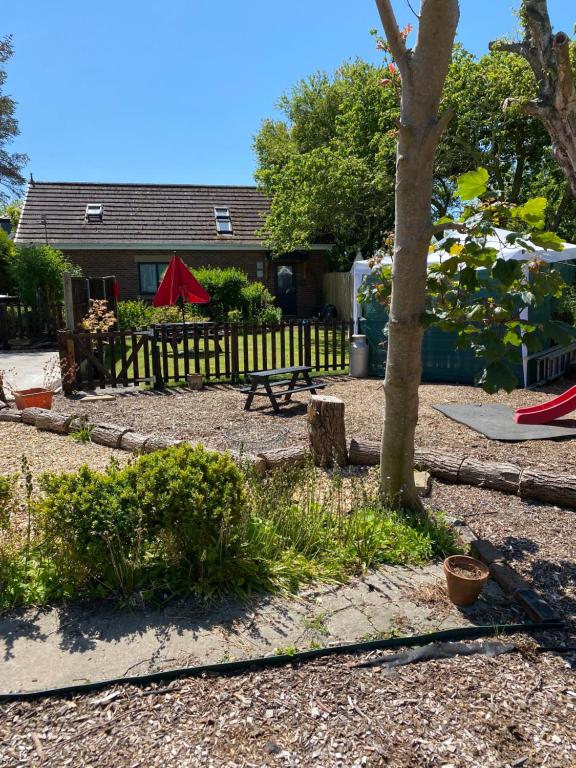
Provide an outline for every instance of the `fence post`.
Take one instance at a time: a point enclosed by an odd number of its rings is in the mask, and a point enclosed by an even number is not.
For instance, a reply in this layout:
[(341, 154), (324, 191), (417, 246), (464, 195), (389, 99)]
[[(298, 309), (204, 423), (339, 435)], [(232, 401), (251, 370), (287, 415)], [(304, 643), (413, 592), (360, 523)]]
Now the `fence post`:
[(302, 321), (303, 331), (304, 353), (304, 366), (312, 366), (311, 334), (311, 325), (309, 321), (305, 320), (306, 321)]
[(155, 327), (152, 332), (151, 350), (152, 362), (152, 371), (154, 379), (153, 389), (160, 390), (164, 388), (164, 383), (162, 373), (160, 357), (160, 353), (158, 345), (157, 329)]
[(238, 323), (232, 323), (230, 328), (231, 334), (231, 379), (232, 383), (237, 383), (239, 379), (239, 346)]
[(79, 368), (76, 363), (75, 344), (73, 332), (68, 331), (58, 331), (58, 343), (62, 384), (62, 389), (65, 395), (70, 395), (78, 388), (78, 379), (77, 375)]
[(10, 350), (9, 337), (9, 332), (8, 315), (7, 306), (5, 302), (0, 301), (0, 342), (2, 350)]

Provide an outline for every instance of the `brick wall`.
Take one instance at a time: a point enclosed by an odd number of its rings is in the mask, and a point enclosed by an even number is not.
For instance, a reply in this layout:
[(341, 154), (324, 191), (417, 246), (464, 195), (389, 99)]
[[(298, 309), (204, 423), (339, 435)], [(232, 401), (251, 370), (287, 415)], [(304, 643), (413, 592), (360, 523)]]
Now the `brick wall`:
[[(138, 270), (138, 262), (169, 262), (173, 255), (173, 251), (152, 251), (144, 252), (120, 250), (70, 250), (65, 253), (72, 261), (81, 267), (85, 276), (92, 277), (100, 277), (115, 275), (120, 286), (120, 300), (139, 298), (140, 293)], [(260, 279), (274, 295), (275, 288), (274, 281), (276, 261), (267, 261), (265, 252), (259, 251), (240, 251), (236, 252), (200, 251), (184, 252), (180, 250), (178, 254), (191, 269), (202, 267), (236, 267), (246, 272), (251, 281), (257, 280), (257, 263), (264, 263), (264, 277)], [(323, 274), (326, 270), (324, 253), (312, 252), (308, 261), (296, 261), (297, 293), (297, 313), (299, 317), (309, 317), (317, 311), (323, 300), (322, 295)]]

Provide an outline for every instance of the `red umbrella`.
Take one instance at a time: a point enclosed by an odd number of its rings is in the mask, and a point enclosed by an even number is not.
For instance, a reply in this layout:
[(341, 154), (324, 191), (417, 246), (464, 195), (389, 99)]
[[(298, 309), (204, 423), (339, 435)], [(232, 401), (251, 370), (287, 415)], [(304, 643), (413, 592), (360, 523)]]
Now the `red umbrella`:
[(175, 254), (170, 262), (155, 296), (153, 302), (153, 306), (180, 306), (182, 310), (183, 322), (184, 320), (184, 302), (197, 303), (206, 303), (210, 302), (210, 296), (191, 273), (182, 260)]

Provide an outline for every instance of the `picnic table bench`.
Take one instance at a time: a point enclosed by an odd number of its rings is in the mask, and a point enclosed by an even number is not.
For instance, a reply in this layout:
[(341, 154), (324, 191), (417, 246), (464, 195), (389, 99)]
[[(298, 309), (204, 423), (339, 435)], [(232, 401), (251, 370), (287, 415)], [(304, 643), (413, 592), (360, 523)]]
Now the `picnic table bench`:
[[(312, 381), (310, 377), (311, 366), (291, 366), (291, 367), (252, 372), (247, 374), (251, 381), (250, 386), (243, 387), (239, 390), (248, 395), (244, 409), (249, 410), (255, 396), (268, 396), (275, 412), (279, 412), (279, 402), (283, 397), (285, 403), (290, 401), (292, 394), (300, 392), (309, 391), (316, 395), (316, 390), (324, 388), (325, 384)], [(272, 381), (271, 379), (277, 376), (290, 377)], [(276, 388), (288, 386), (284, 390)], [(303, 381), (299, 383), (300, 376)]]

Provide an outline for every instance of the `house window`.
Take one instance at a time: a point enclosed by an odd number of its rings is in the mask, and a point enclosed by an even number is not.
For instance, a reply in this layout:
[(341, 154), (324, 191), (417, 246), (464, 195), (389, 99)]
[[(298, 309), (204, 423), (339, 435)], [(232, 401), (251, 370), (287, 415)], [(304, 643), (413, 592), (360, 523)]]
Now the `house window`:
[(156, 263), (142, 262), (138, 264), (139, 274), (139, 278), (140, 294), (145, 295), (155, 295), (169, 263)]
[(232, 224), (229, 209), (224, 207), (215, 207), (214, 211), (216, 222), (216, 226), (218, 234), (232, 234), (233, 232)]
[(260, 280), (264, 278), (264, 262), (260, 261), (256, 263), (256, 276), (258, 280)]
[(97, 222), (103, 220), (103, 204), (99, 203), (97, 204), (87, 204), (86, 207), (85, 217), (87, 221), (92, 222)]

